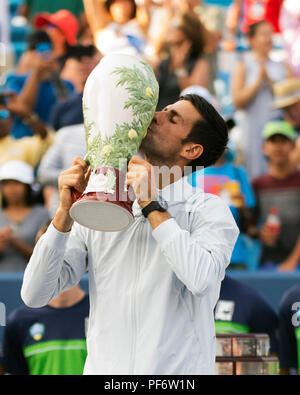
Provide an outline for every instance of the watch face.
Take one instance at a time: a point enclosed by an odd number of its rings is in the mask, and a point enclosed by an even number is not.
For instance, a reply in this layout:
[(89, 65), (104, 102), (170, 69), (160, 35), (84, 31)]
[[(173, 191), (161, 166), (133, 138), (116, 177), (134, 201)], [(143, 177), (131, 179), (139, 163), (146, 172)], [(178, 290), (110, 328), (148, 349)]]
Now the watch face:
[(159, 197), (158, 200), (159, 203), (162, 208), (166, 210), (168, 209), (168, 204), (166, 200), (161, 197)]

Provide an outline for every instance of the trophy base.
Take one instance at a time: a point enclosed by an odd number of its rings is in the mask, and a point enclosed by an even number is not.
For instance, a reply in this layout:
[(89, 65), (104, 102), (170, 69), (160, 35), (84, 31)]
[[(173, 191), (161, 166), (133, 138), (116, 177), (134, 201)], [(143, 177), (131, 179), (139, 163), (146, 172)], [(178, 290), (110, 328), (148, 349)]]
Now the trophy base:
[(124, 230), (130, 227), (134, 221), (134, 217), (131, 211), (131, 207), (128, 202), (110, 201), (106, 199), (100, 200), (99, 197), (99, 193), (89, 193), (86, 195), (82, 195), (82, 197), (74, 203), (70, 210), (70, 215), (74, 221), (78, 222), (81, 225), (93, 230), (108, 232), (116, 232)]

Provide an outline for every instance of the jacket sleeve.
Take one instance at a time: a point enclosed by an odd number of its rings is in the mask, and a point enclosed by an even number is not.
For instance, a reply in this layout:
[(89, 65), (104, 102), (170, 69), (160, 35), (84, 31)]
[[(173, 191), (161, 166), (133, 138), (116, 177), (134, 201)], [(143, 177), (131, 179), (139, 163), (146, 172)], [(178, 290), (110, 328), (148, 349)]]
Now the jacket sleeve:
[(228, 206), (220, 199), (213, 196), (197, 207), (190, 214), (190, 223), (189, 230), (185, 230), (180, 227), (174, 218), (168, 220), (164, 222), (153, 231), (153, 237), (155, 238), (172, 269), (181, 282), (194, 294), (198, 296), (206, 292), (210, 287), (215, 286), (217, 282), (222, 281), (225, 275), (225, 269), (229, 265), (233, 249), (239, 233), (238, 228)]
[(87, 250), (81, 232), (80, 227), (75, 223), (70, 233), (62, 233), (56, 230), (52, 223), (48, 229), (40, 239), (36, 245), (30, 260), (25, 270), (21, 292), (22, 299), (27, 306), (34, 308), (42, 307), (46, 305), (62, 291), (69, 289), (78, 283), (87, 270)]

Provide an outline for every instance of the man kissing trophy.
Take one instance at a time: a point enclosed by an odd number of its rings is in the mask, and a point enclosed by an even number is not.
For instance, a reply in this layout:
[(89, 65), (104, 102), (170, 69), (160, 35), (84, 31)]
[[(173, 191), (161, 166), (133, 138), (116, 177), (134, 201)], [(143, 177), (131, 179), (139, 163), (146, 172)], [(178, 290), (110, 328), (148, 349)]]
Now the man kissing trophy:
[(86, 83), (83, 96), (83, 107), (87, 152), (84, 160), (90, 165), (92, 172), (86, 189), (82, 195), (74, 189), (73, 194), (74, 203), (70, 211), (71, 218), (80, 224), (94, 230), (110, 232), (118, 231), (128, 228), (134, 221), (132, 210), (133, 199), (132, 190), (126, 188), (126, 180), (127, 164), (131, 157), (137, 153), (140, 145), (154, 116), (158, 100), (159, 87), (151, 66), (137, 57), (129, 55), (113, 53), (104, 57), (90, 75)]

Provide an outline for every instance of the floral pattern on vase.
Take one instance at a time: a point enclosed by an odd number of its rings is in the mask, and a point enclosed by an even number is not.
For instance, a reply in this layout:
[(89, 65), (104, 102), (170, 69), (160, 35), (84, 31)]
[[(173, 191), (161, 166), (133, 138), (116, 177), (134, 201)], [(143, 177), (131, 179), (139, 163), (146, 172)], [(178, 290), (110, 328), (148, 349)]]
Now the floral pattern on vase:
[(92, 191), (103, 191), (109, 193), (114, 192), (114, 179), (113, 168), (125, 172), (127, 171), (127, 164), (131, 157), (137, 153), (140, 145), (155, 114), (159, 92), (159, 87), (151, 66), (138, 58), (129, 55), (119, 54), (111, 54), (104, 57), (96, 68), (91, 74), (86, 84), (83, 97), (83, 106), (87, 151), (85, 159), (94, 171), (100, 167), (108, 167), (113, 169), (100, 179), (93, 171), (89, 184), (85, 193)]

